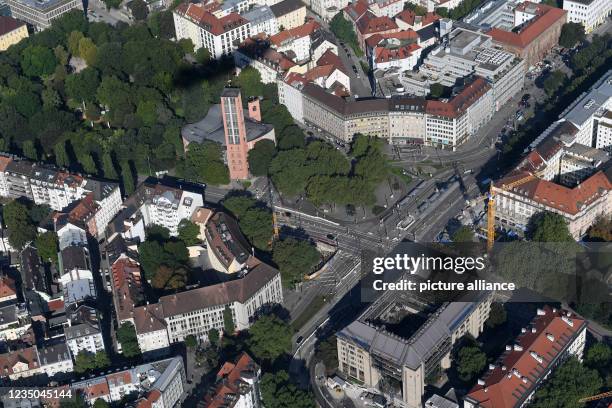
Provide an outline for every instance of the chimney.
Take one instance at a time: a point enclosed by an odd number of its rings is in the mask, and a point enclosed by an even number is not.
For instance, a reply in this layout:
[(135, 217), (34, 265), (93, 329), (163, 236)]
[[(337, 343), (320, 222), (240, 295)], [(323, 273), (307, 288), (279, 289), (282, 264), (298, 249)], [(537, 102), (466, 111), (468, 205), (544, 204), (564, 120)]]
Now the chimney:
[(259, 98), (255, 97), (251, 98), (248, 102), (248, 112), (249, 118), (255, 121), (260, 122), (261, 122), (261, 116)]

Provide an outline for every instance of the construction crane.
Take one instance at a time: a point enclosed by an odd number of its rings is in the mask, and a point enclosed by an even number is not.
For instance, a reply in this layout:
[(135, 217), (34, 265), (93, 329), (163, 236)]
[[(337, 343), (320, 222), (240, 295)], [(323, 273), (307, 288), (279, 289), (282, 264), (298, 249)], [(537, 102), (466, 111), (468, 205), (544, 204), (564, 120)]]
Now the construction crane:
[(588, 397), (583, 398), (578, 401), (580, 403), (584, 403), (598, 400), (610, 397), (612, 397), (612, 390), (607, 392)]
[[(491, 182), (488, 196), (487, 211), (487, 248), (490, 252), (494, 244), (495, 238), (495, 195), (493, 191), (493, 183)], [(507, 184), (501, 184), (500, 188), (506, 191), (523, 184), (539, 176), (535, 174), (530, 173), (524, 177)]]

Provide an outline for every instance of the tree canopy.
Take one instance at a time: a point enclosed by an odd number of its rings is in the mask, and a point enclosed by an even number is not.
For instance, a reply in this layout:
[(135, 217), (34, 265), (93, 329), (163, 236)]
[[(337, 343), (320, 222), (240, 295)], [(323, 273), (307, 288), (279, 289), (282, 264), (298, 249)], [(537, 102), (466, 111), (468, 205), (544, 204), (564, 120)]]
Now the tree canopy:
[(288, 238), (281, 241), (276, 242), (273, 249), (273, 260), (278, 266), (281, 273), (283, 284), (290, 286), (302, 281), (304, 276), (313, 272), (313, 268), (320, 262), (320, 256), (314, 245), (306, 241), (292, 238)]
[(549, 212), (543, 212), (533, 216), (529, 222), (528, 233), (529, 238), (534, 241), (545, 242), (575, 242), (569, 231), (567, 223), (561, 215)]
[(285, 323), (277, 317), (273, 315), (261, 316), (249, 329), (249, 337), (247, 341), (249, 349), (257, 359), (272, 362), (286, 353), (290, 352), (292, 345), (292, 338), (293, 332), (289, 325)]
[(117, 337), (117, 340), (121, 345), (123, 355), (128, 358), (135, 357), (141, 354), (140, 348), (138, 342), (135, 329), (132, 323), (128, 322), (124, 322), (119, 328), (116, 333)]
[(568, 22), (563, 25), (561, 31), (559, 39), (559, 45), (566, 48), (572, 48), (578, 43), (585, 39), (585, 32), (583, 24), (572, 22)]
[(461, 380), (467, 382), (471, 382), (476, 376), (480, 374), (485, 367), (487, 361), (485, 353), (478, 347), (475, 345), (469, 345), (460, 348), (457, 355), (456, 366), (458, 375)]
[(58, 259), (58, 253), (59, 249), (58, 238), (57, 234), (53, 231), (48, 231), (37, 235), (35, 241), (35, 245), (38, 251), (39, 256), (46, 262), (51, 262), (55, 263)]
[(7, 228), (9, 242), (14, 249), (23, 249), (27, 243), (33, 241), (36, 237), (36, 228), (31, 217), (27, 206), (20, 201), (14, 200), (3, 206), (3, 219)]
[(273, 373), (266, 373), (262, 376), (261, 385), (261, 395), (266, 408), (311, 408), (316, 406), (311, 394), (299, 389), (296, 385), (292, 383), (287, 372), (283, 370)]
[(230, 195), (224, 199), (223, 206), (238, 219), (239, 226), (242, 232), (253, 246), (262, 250), (266, 250), (272, 235), (272, 215), (269, 209), (250, 196), (242, 195)]

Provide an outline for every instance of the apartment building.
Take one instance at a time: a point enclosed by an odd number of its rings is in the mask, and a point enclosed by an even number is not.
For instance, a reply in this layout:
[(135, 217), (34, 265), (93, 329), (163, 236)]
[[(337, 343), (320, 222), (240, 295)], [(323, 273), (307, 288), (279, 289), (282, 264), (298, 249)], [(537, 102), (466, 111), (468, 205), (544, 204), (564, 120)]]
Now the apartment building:
[(237, 221), (228, 214), (223, 212), (217, 212), (208, 219), (205, 229), (205, 238), (204, 242), (208, 249), (208, 258), (212, 267), (216, 270), (225, 273), (237, 273), (247, 266), (249, 262), (253, 259), (250, 246), (240, 230)]
[(425, 322), (408, 339), (387, 331), (379, 325), (385, 311), (407, 300), (397, 299), (393, 293), (387, 292), (373, 303), (359, 318), (337, 333), (339, 370), (346, 378), (358, 381), (369, 387), (376, 387), (381, 381), (387, 384), (391, 382), (400, 384), (396, 390), (398, 402), (409, 408), (420, 408), (425, 387), (425, 378), (432, 372), (450, 367), (450, 356), (453, 344), (467, 333), (476, 338), (482, 331), (484, 324), (489, 315), (491, 299), (490, 294), (483, 294), (475, 302), (456, 302), (446, 303), (430, 313)]
[(368, 0), (368, 5), (370, 10), (378, 17), (382, 17), (384, 16), (392, 18), (403, 10), (404, 6), (404, 2), (401, 0)]
[(426, 102), (423, 98), (401, 97), (396, 97), (391, 100), (389, 108), (389, 137), (388, 142), (391, 144), (423, 144), (425, 139), (426, 129), (426, 116), (425, 114)]
[(53, 377), (57, 375), (66, 374), (73, 372), (74, 368), (73, 362), (70, 350), (66, 342), (55, 342), (55, 343), (37, 348), (38, 359), (40, 364), (40, 368), (41, 372), (46, 374), (50, 377)]
[(278, 51), (271, 47), (270, 41), (266, 38), (258, 37), (253, 37), (248, 39), (240, 45), (234, 54), (234, 61), (236, 66), (240, 68), (251, 66), (259, 72), (261, 77), (261, 82), (265, 84), (276, 82), (277, 78), (290, 72), (302, 71), (306, 70), (301, 68), (285, 54)]
[(450, 33), (448, 41), (432, 50), (425, 59), (418, 72), (427, 77), (430, 82), (436, 82), (448, 87), (452, 87), (470, 75), (477, 75), (486, 79), (493, 89), (494, 104), (496, 112), (509, 101), (508, 100), (521, 91), (524, 85), (525, 64), (523, 60), (508, 52), (493, 46), (493, 42), (490, 36), (464, 28), (457, 28)]
[[(492, 183), (492, 191), (498, 195), (496, 199), (496, 223), (500, 228), (524, 232), (531, 216), (544, 211), (559, 213), (566, 220), (570, 233), (578, 240), (601, 215), (609, 214), (612, 210), (612, 164), (605, 153), (597, 149), (598, 145), (598, 119), (609, 109), (612, 98), (612, 71), (610, 71), (585, 95), (569, 106), (561, 115), (561, 119), (553, 124), (529, 146), (530, 151), (514, 170), (501, 179)], [(518, 180), (525, 180), (512, 190), (504, 187), (510, 183)]]
[(355, 24), (355, 31), (357, 35), (358, 43), (362, 50), (366, 50), (366, 40), (370, 37), (376, 34), (384, 35), (385, 34), (394, 33), (400, 31), (394, 20), (387, 16), (378, 17), (368, 10)]
[(419, 44), (419, 36), (414, 30), (409, 29), (403, 31), (387, 34), (376, 34), (370, 37), (366, 41), (366, 53), (372, 70), (379, 70), (386, 71), (392, 69), (402, 72), (414, 69), (420, 59), (422, 50)]
[(612, 153), (612, 111), (608, 110), (603, 110), (594, 117), (595, 126), (594, 124), (595, 148), (604, 150), (609, 153)]
[(302, 88), (304, 122), (312, 124), (343, 141), (348, 142), (357, 133), (384, 138), (390, 138), (390, 131), (395, 134), (389, 139), (404, 143), (418, 133), (424, 123), (425, 132), (420, 135), (423, 144), (453, 149), (473, 134), (491, 118), (494, 106), (491, 88), (484, 79), (477, 77), (457, 94), (450, 99), (437, 101), (432, 100), (422, 101), (426, 111), (423, 118), (419, 110), (414, 111), (398, 109), (392, 114), (394, 125), (401, 124), (399, 116), (405, 115), (407, 120), (413, 121), (418, 124), (409, 137), (407, 132), (402, 132), (407, 137), (401, 137), (399, 132), (390, 127), (391, 106), (395, 106), (393, 98), (384, 99), (345, 100), (328, 92), (315, 84), (309, 83)]
[(251, 35), (256, 35), (262, 33), (269, 35), (275, 35), (280, 30), (275, 16), (270, 7), (266, 5), (252, 7), (249, 11), (242, 13), (242, 17), (250, 23), (250, 29)]
[(0, 156), (0, 196), (11, 198), (26, 198), (40, 205), (46, 205), (57, 211), (66, 211), (70, 212), (74, 220), (83, 222), (92, 236), (99, 237), (110, 221), (120, 210), (122, 202), (119, 184), (99, 180), (89, 179), (77, 174), (72, 174), (47, 166), (38, 164), (10, 156)]
[(10, 17), (0, 15), (0, 51), (5, 51), (12, 45), (16, 44), (23, 39), (29, 36), (27, 28), (26, 23), (23, 22)]
[(500, 46), (507, 51), (526, 61), (526, 67), (534, 65), (543, 59), (552, 48), (558, 44), (561, 28), (567, 20), (567, 12), (557, 8), (540, 3), (540, 4), (525, 2), (517, 6), (517, 10), (528, 15), (533, 15), (530, 19), (518, 27), (511, 30), (506, 30), (498, 28), (493, 28), (486, 33), (493, 38), (494, 44)]
[(213, 391), (208, 393), (204, 398), (204, 406), (210, 408), (219, 406), (247, 408), (258, 408), (262, 405), (260, 390), (261, 369), (247, 353), (242, 353), (235, 363), (231, 362), (225, 362), (218, 372), (216, 378), (216, 382)]
[(517, 0), (490, 0), (485, 3), (467, 16), (462, 19), (464, 22), (477, 27), (484, 28), (498, 28), (507, 31), (511, 31), (515, 26), (515, 8), (518, 2)]
[(350, 78), (347, 70), (339, 57), (329, 48), (303, 76), (306, 81), (311, 82), (325, 89), (332, 90), (336, 95), (345, 96), (349, 96), (351, 91), (350, 82)]
[(271, 9), (277, 20), (279, 30), (289, 30), (300, 26), (304, 24), (306, 19), (306, 5), (299, 0), (283, 0), (270, 6)]
[(105, 234), (107, 241), (112, 241), (117, 233), (127, 240), (145, 240), (145, 228), (154, 224), (167, 228), (172, 236), (176, 236), (178, 232), (178, 225), (184, 219), (190, 219), (194, 212), (203, 205), (203, 186), (167, 177), (161, 179), (149, 178), (139, 185), (133, 195), (124, 201), (123, 210), (110, 222)]
[(257, 311), (266, 306), (282, 303), (283, 297), (279, 271), (253, 258), (250, 264), (230, 280), (221, 283), (161, 297), (158, 303), (137, 307), (134, 311), (134, 321), (139, 344), (144, 344), (148, 351), (163, 348), (173, 343), (184, 341), (187, 336), (192, 335), (202, 341), (206, 341), (209, 331), (213, 328), (223, 332), (224, 326), (223, 312), (229, 307), (237, 331), (249, 328)]
[(310, 6), (313, 12), (320, 16), (323, 21), (330, 21), (346, 4), (346, 2), (342, 0), (311, 0)]
[(581, 360), (585, 346), (587, 323), (583, 318), (567, 311), (546, 306), (542, 309), (538, 309), (537, 315), (513, 342), (507, 345), (504, 352), (494, 364), (490, 364), (488, 370), (464, 398), (464, 404), (465, 408), (490, 407), (499, 407), (518, 408), (527, 405), (532, 399), (536, 391), (559, 365), (563, 363), (569, 356), (574, 356)]
[(433, 24), (442, 18), (434, 12), (428, 12), (422, 16), (418, 16), (411, 10), (407, 9), (400, 12), (393, 16), (396, 23), (401, 30), (407, 30), (409, 29), (417, 31), (427, 27)]
[(277, 81), (279, 103), (285, 106), (292, 117), (297, 122), (303, 124), (304, 120), (303, 103), (302, 90), (307, 83), (303, 75), (295, 73), (289, 73), (283, 78), (279, 78)]
[(270, 44), (276, 51), (284, 53), (291, 56), (294, 61), (304, 61), (310, 59), (311, 41), (311, 36), (321, 28), (320, 24), (313, 20), (302, 25), (292, 29), (287, 29), (269, 37)]
[(196, 49), (204, 47), (209, 50), (211, 57), (217, 59), (230, 54), (235, 50), (236, 44), (241, 43), (251, 35), (251, 25), (249, 21), (236, 13), (232, 12), (220, 18), (207, 11), (202, 4), (186, 3), (181, 3), (173, 12), (176, 35), (177, 40), (185, 38), (191, 39)]
[(583, 25), (586, 33), (592, 32), (594, 28), (604, 23), (608, 17), (612, 12), (612, 5), (609, 1), (603, 0), (563, 0), (563, 9), (567, 11), (567, 16), (568, 22), (578, 23)]
[(159, 408), (171, 408), (177, 405), (185, 391), (186, 377), (182, 357), (173, 357), (171, 358), (142, 364), (126, 370), (118, 371), (98, 377), (88, 379), (70, 384), (70, 389), (83, 395), (88, 404), (93, 404), (96, 399), (102, 399), (109, 403), (121, 401), (127, 394), (136, 394), (140, 396), (144, 406)]
[(37, 31), (41, 31), (50, 27), (53, 20), (74, 9), (83, 10), (83, 0), (6, 0), (6, 3), (9, 7), (13, 18), (23, 21), (30, 25)]
[(236, 330), (243, 330), (249, 328), (253, 318), (258, 310), (266, 305), (281, 304), (283, 299), (280, 272), (262, 262), (248, 270), (242, 272), (242, 277), (219, 284), (200, 288), (160, 298), (169, 337), (171, 343), (182, 341), (189, 335), (193, 335), (202, 340), (206, 339), (211, 328), (223, 331), (223, 313), (227, 305), (231, 310)]
[(2, 367), (0, 374), (0, 378), (7, 378), (11, 380), (15, 380), (32, 376), (41, 373), (40, 363), (39, 363), (37, 350), (35, 346), (32, 346), (27, 348), (11, 351), (0, 355), (0, 367)]
[(94, 354), (100, 351), (105, 351), (105, 347), (101, 331), (99, 314), (96, 309), (85, 305), (75, 307), (69, 306), (66, 312), (66, 322), (64, 326), (64, 333), (67, 345), (71, 351), (72, 355), (76, 357), (81, 352), (85, 352)]
[(321, 58), (329, 49), (333, 54), (338, 55), (338, 48), (335, 37), (327, 31), (323, 30), (316, 30), (311, 36), (311, 62), (315, 62)]

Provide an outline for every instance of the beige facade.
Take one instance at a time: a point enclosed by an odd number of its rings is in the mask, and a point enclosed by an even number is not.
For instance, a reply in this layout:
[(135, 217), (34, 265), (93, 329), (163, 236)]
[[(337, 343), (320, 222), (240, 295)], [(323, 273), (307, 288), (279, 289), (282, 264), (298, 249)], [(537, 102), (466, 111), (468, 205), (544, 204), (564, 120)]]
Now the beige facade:
[(277, 16), (277, 23), (278, 27), (287, 30), (301, 26), (305, 23), (306, 15), (306, 8), (303, 4), (301, 7), (284, 14)]
[(28, 32), (26, 24), (13, 19), (12, 18), (0, 16), (0, 27), (6, 24), (8, 31), (4, 32), (0, 31), (0, 51), (5, 51), (12, 45), (16, 44), (23, 39), (28, 37)]
[[(491, 294), (485, 294), (480, 301), (470, 302), (457, 302), (446, 304), (430, 316), (427, 323), (412, 338), (406, 339), (387, 332), (382, 328), (357, 320), (338, 333), (337, 338), (339, 370), (346, 378), (358, 381), (369, 387), (377, 387), (384, 378), (389, 377), (401, 382), (401, 404), (410, 408), (420, 408), (425, 389), (425, 377), (438, 367), (445, 369), (450, 367), (452, 345), (467, 333), (476, 338), (480, 334), (489, 315), (492, 298)], [(450, 336), (442, 335), (443, 332), (450, 332)], [(449, 327), (444, 322), (453, 322)], [(397, 358), (392, 356), (402, 356)]]

